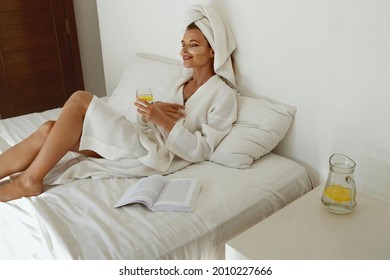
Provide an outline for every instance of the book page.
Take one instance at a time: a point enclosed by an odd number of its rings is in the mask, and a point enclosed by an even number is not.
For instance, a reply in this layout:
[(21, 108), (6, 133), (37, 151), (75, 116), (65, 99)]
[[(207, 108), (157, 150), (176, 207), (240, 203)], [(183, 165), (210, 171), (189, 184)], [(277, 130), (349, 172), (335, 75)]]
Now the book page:
[(153, 175), (148, 177), (140, 179), (139, 181), (130, 187), (127, 191), (119, 200), (115, 207), (119, 207), (127, 204), (134, 203), (142, 203), (151, 208), (153, 204), (156, 200), (160, 193), (162, 188), (164, 187), (165, 182), (162, 176), (158, 175)]
[(164, 188), (161, 192), (157, 200), (154, 205), (153, 210), (157, 211), (160, 210), (168, 210), (187, 211), (191, 211), (192, 201), (196, 200), (199, 189), (198, 180), (196, 179), (185, 179), (181, 178), (179, 179), (172, 179), (167, 182)]

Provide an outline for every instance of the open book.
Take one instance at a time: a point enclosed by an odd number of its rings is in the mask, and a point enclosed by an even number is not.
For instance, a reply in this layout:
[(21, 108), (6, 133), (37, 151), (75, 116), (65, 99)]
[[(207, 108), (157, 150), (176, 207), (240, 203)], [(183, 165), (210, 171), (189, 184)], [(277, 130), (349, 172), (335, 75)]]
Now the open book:
[(200, 185), (197, 179), (176, 178), (166, 181), (164, 177), (160, 175), (151, 175), (153, 176), (146, 177), (139, 180), (124, 193), (115, 206), (116, 207), (120, 207), (128, 204), (137, 203), (141, 203), (147, 206), (151, 211), (171, 211), (194, 212), (196, 202), (200, 189)]

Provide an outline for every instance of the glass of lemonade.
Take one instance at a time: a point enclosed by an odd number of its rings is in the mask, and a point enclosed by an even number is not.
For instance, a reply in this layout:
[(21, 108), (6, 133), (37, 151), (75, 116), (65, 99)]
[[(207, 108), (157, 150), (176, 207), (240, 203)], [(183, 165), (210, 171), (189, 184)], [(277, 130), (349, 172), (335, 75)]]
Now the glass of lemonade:
[[(145, 87), (141, 88), (138, 88), (136, 91), (136, 95), (137, 99), (140, 99), (150, 103), (151, 102), (153, 102), (154, 98), (151, 88)], [(140, 114), (138, 114), (139, 122), (142, 127), (142, 132), (146, 133), (144, 134), (149, 134), (153, 133), (157, 130), (156, 126), (146, 121), (142, 115)]]

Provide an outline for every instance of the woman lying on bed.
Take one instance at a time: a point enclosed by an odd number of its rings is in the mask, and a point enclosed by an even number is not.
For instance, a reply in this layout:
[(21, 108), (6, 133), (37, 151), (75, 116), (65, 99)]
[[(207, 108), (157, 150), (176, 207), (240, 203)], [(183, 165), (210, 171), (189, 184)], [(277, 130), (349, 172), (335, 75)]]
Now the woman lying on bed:
[(193, 70), (188, 72), (167, 97), (167, 102), (150, 103), (140, 100), (135, 103), (138, 112), (148, 121), (156, 125), (158, 129), (152, 136), (143, 134), (136, 125), (128, 121), (90, 93), (83, 91), (77, 91), (66, 102), (57, 120), (46, 122), (27, 138), (0, 155), (0, 179), (16, 173), (21, 173), (16, 179), (0, 188), (0, 201), (9, 201), (18, 198), (39, 195), (44, 191), (44, 179), (63, 156), (70, 151), (76, 152), (91, 160), (87, 168), (82, 168), (76, 164), (73, 169), (69, 168), (58, 178), (51, 183), (55, 184), (62, 183), (78, 178), (84, 178), (103, 173), (120, 177), (143, 176), (156, 173), (172, 172), (172, 162), (174, 158), (190, 163), (202, 161), (208, 158), (222, 139), (228, 134), (237, 115), (236, 90), (233, 70), (230, 56), (235, 48), (235, 42), (230, 30), (223, 22), (216, 12), (207, 6), (197, 5), (188, 10), (188, 26), (183, 36), (181, 52), (184, 67)]

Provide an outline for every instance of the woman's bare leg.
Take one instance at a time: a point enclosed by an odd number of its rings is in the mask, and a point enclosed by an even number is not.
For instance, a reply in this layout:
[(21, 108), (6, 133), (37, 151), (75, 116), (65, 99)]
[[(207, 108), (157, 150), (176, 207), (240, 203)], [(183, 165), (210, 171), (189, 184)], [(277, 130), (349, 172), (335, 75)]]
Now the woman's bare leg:
[(38, 153), (26, 170), (14, 181), (1, 187), (0, 190), (0, 201), (7, 201), (26, 196), (31, 196), (40, 194), (43, 190), (43, 179), (46, 175), (54, 166), (68, 151), (73, 150), (78, 143), (81, 135), (84, 117), (88, 107), (92, 99), (92, 95), (87, 92), (80, 91), (73, 94), (65, 104), (58, 119), (55, 123)]
[(55, 122), (53, 121), (48, 121), (41, 126), (32, 134), (24, 140), (5, 151), (0, 155), (0, 179), (13, 174), (24, 171), (32, 162), (37, 155), (46, 139), (46, 138)]

